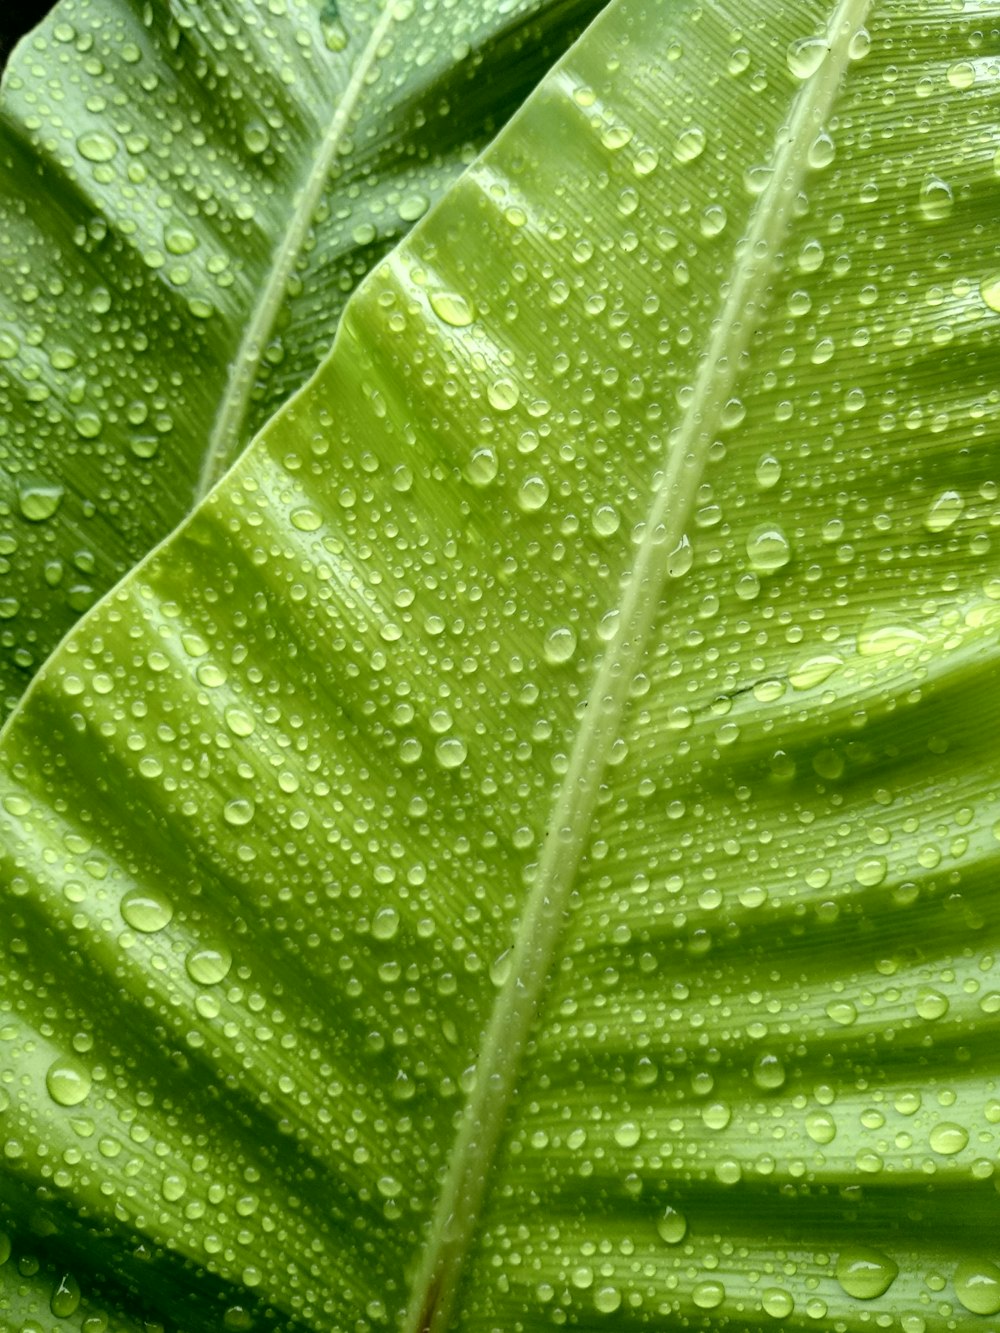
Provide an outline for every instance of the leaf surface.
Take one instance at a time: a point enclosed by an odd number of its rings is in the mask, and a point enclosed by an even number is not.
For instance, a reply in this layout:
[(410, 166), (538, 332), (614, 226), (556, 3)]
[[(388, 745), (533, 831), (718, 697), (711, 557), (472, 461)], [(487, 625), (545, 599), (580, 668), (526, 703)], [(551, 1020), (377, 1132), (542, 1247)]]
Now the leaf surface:
[(13, 57), (0, 98), (0, 552), (0, 683), (8, 710), (35, 669), (80, 613), (170, 531), (327, 352), (346, 297), (367, 271), (458, 175), (600, 5), (595, 0), (464, 0), (462, 5), (303, 0), (151, 5), (135, 0), (65, 0)]
[(557, 68), (486, 155), (350, 299), (331, 357), (174, 537), (87, 617), (45, 668), (4, 734), (5, 872), (10, 911), (6, 1213), (25, 1253), (36, 1235), (112, 1307), (186, 1328), (740, 1328), (966, 1330), (1000, 1311), (997, 1223), (996, 953), (997, 399), (989, 377), (997, 346), (995, 125), (1000, 31), (979, 8), (882, 2), (654, 6), (617, 0)]

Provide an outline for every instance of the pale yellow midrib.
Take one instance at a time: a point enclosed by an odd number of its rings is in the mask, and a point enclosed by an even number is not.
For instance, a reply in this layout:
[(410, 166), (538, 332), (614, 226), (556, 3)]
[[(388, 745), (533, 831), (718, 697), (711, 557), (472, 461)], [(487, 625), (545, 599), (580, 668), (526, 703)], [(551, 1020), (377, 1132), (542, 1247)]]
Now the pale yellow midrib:
[(194, 497), (195, 505), (207, 494), (235, 459), (234, 446), (242, 433), (262, 357), (283, 302), (291, 274), (305, 242), (335, 156), (356, 109), (394, 16), (394, 0), (387, 1), (357, 62), (335, 112), (296, 195), (296, 203), (229, 370), (226, 387), (217, 410)]
[(487, 1189), (489, 1172), (516, 1087), (523, 1052), (561, 932), (565, 908), (588, 837), (607, 758), (620, 729), (630, 683), (641, 658), (666, 585), (669, 557), (684, 535), (711, 444), (717, 435), (721, 416), (768, 297), (768, 281), (777, 250), (782, 246), (807, 168), (806, 154), (835, 98), (849, 62), (849, 40), (865, 20), (873, 0), (838, 0), (826, 34), (830, 55), (794, 96), (789, 118), (779, 130), (770, 178), (752, 211), (745, 235), (736, 247), (734, 273), (712, 330), (684, 416), (671, 440), (664, 478), (655, 494), (634, 564), (624, 583), (616, 636), (599, 660), (565, 777), (556, 798), (545, 845), (519, 925), (507, 981), (500, 991), (482, 1041), (476, 1081), (465, 1108), (401, 1333), (446, 1333), (463, 1266)]

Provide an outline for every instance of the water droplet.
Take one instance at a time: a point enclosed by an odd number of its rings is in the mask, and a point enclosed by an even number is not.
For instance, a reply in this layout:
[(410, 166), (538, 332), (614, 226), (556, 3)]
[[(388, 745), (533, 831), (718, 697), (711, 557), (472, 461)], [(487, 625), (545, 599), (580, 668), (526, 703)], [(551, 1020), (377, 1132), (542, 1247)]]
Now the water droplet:
[(932, 502), (924, 518), (924, 525), (927, 530), (937, 533), (950, 528), (956, 521), (964, 508), (964, 500), (959, 492), (952, 490), (946, 490), (937, 495)]
[(244, 128), (243, 137), (246, 148), (252, 155), (260, 155), (267, 149), (270, 143), (270, 136), (267, 126), (261, 121), (256, 119), (249, 122)]
[(836, 155), (836, 145), (829, 132), (824, 129), (819, 133), (810, 146), (807, 155), (808, 165), (814, 170), (823, 170), (832, 164)]
[(491, 484), (496, 478), (499, 464), (497, 455), (493, 448), (486, 446), (481, 446), (474, 450), (465, 468), (465, 476), (472, 485), (479, 487), (485, 487)]
[(692, 162), (701, 156), (706, 146), (706, 137), (705, 132), (700, 126), (691, 126), (681, 132), (676, 141), (673, 150), (673, 157), (680, 163)]
[(396, 936), (400, 922), (400, 914), (396, 908), (389, 906), (384, 906), (376, 911), (372, 923), (371, 931), (373, 938), (383, 942), (391, 940)]
[(963, 1126), (953, 1122), (941, 1122), (933, 1127), (930, 1133), (929, 1140), (932, 1151), (944, 1156), (951, 1156), (957, 1154), (967, 1146), (969, 1137), (968, 1132)]
[(322, 525), (322, 517), (314, 510), (308, 507), (301, 507), (292, 511), (290, 515), (291, 523), (298, 531), (311, 532), (318, 530)]
[(700, 1309), (713, 1309), (721, 1305), (725, 1298), (725, 1286), (717, 1280), (708, 1280), (696, 1284), (692, 1291), (692, 1301)]
[(670, 552), (667, 562), (667, 575), (672, 578), (679, 578), (684, 576), (692, 567), (694, 559), (694, 549), (687, 535), (683, 534), (675, 548)]
[(558, 625), (549, 630), (544, 641), (544, 658), (550, 665), (561, 665), (571, 660), (575, 652), (577, 644), (577, 637), (575, 632), (570, 626)]
[(25, 519), (34, 522), (42, 522), (53, 516), (58, 508), (64, 496), (64, 489), (60, 484), (37, 482), (22, 482), (18, 489), (18, 501), (20, 510)]
[(858, 652), (865, 656), (891, 656), (902, 657), (914, 652), (926, 644), (926, 635), (919, 629), (913, 625), (879, 622), (878, 613), (873, 613), (860, 628), (857, 642)]
[(791, 547), (787, 537), (780, 527), (771, 522), (754, 527), (748, 535), (746, 541), (746, 549), (753, 568), (760, 573), (773, 573), (787, 565), (791, 557)]
[(622, 1302), (622, 1295), (620, 1290), (615, 1286), (607, 1284), (596, 1289), (594, 1296), (594, 1305), (598, 1312), (605, 1313), (612, 1313), (618, 1309)]
[(1000, 314), (1000, 273), (994, 273), (982, 280), (980, 291), (982, 298), (987, 307)]
[(538, 474), (531, 474), (523, 479), (519, 488), (517, 499), (519, 507), (525, 512), (537, 512), (545, 506), (549, 495), (549, 486), (545, 478)]
[(962, 1306), (972, 1313), (980, 1315), (992, 1315), (1000, 1313), (1000, 1267), (986, 1259), (964, 1259), (957, 1266), (953, 1280), (957, 1297)]
[(819, 654), (802, 661), (791, 668), (789, 675), (789, 681), (794, 688), (802, 690), (814, 688), (823, 683), (843, 664), (843, 659), (835, 654)]
[(425, 214), (430, 206), (430, 201), (427, 196), (418, 192), (403, 197), (397, 208), (398, 215), (403, 221), (411, 223), (416, 221)]
[(920, 212), (926, 221), (939, 221), (949, 217), (954, 205), (954, 197), (951, 187), (941, 178), (932, 174), (923, 181), (920, 192), (919, 201)]
[(820, 67), (830, 52), (825, 38), (811, 36), (794, 39), (787, 48), (786, 57), (788, 68), (796, 79), (805, 80), (815, 73)]
[(619, 530), (621, 520), (618, 511), (612, 504), (606, 502), (596, 505), (591, 518), (591, 524), (595, 534), (601, 537), (610, 537)]
[(247, 824), (254, 818), (255, 806), (251, 800), (243, 798), (234, 798), (226, 803), (223, 813), (225, 821), (233, 826), (242, 826)]
[(808, 1114), (805, 1121), (806, 1131), (813, 1142), (822, 1145), (828, 1144), (835, 1138), (837, 1131), (836, 1123), (828, 1111), (813, 1111)]
[(225, 722), (230, 731), (236, 736), (243, 737), (251, 735), (255, 729), (255, 722), (252, 716), (241, 709), (230, 707), (225, 710)]
[(762, 1306), (765, 1313), (776, 1319), (785, 1319), (793, 1312), (794, 1303), (790, 1294), (784, 1289), (773, 1287), (765, 1289), (762, 1295)]
[(459, 328), (471, 325), (475, 317), (474, 307), (466, 298), (459, 294), (447, 291), (439, 291), (430, 293), (429, 302), (434, 313), (445, 323), (453, 327)]
[(58, 1318), (67, 1318), (76, 1312), (81, 1302), (81, 1292), (78, 1282), (72, 1274), (67, 1273), (62, 1275), (53, 1291), (50, 1301), (50, 1309), (52, 1314)]
[(755, 475), (758, 486), (762, 489), (769, 489), (777, 483), (781, 476), (782, 469), (781, 464), (772, 454), (768, 453), (761, 456), (755, 470)]
[(186, 970), (191, 980), (202, 985), (214, 985), (225, 979), (229, 972), (232, 964), (232, 953), (225, 944), (217, 943), (210, 946), (206, 945), (200, 946), (190, 951), (185, 960)]
[(753, 1080), (759, 1089), (771, 1091), (781, 1088), (785, 1084), (786, 1075), (783, 1063), (777, 1055), (765, 1051), (755, 1061), (753, 1067)]
[(965, 90), (973, 86), (976, 76), (974, 64), (967, 61), (959, 61), (952, 64), (947, 71), (948, 83), (957, 90)]
[(120, 911), (123, 919), (131, 928), (142, 933), (154, 933), (164, 928), (172, 919), (174, 911), (172, 903), (165, 897), (146, 889), (134, 888), (126, 892), (120, 903)]
[(106, 134), (99, 132), (89, 132), (78, 137), (76, 142), (78, 151), (87, 160), (93, 163), (105, 163), (113, 159), (119, 150), (116, 142)]
[(861, 1247), (851, 1247), (841, 1252), (836, 1265), (836, 1277), (846, 1294), (857, 1299), (866, 1300), (875, 1299), (886, 1292), (898, 1274), (898, 1265), (879, 1251)]
[(928, 1021), (934, 1021), (944, 1016), (949, 1010), (949, 1001), (947, 996), (938, 991), (931, 988), (925, 988), (918, 992), (915, 1002), (915, 1008), (918, 1015)]
[(657, 1222), (657, 1231), (662, 1240), (668, 1244), (674, 1245), (680, 1243), (687, 1233), (688, 1224), (685, 1216), (672, 1206), (668, 1204)]
[(487, 390), (487, 397), (490, 404), (495, 410), (503, 412), (512, 410), (519, 400), (519, 390), (517, 384), (508, 377), (503, 377), (490, 384)]
[(465, 761), (467, 754), (467, 746), (461, 738), (452, 736), (445, 736), (437, 741), (435, 747), (435, 756), (440, 767), (449, 770), (458, 768)]
[(46, 1074), (46, 1086), (51, 1099), (62, 1107), (76, 1106), (83, 1102), (89, 1093), (92, 1082), (90, 1071), (81, 1063), (71, 1057), (61, 1057), (53, 1062), (49, 1067)]

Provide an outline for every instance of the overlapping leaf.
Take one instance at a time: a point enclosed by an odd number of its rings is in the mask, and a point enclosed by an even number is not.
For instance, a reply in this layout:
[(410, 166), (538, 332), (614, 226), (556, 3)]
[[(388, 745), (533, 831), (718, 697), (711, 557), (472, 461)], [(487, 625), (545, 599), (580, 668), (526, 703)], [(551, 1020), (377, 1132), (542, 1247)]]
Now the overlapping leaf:
[(996, 1220), (996, 834), (998, 506), (995, 120), (1000, 33), (982, 14), (901, 1), (657, 7), (617, 0), (468, 176), (351, 299), (331, 358), (173, 540), (90, 615), (47, 666), (4, 736), (9, 959), (5, 1206), (17, 1248), (76, 1274), (89, 1298), (185, 1329), (728, 1327), (972, 1329), (1000, 1310)]
[(353, 0), (337, 5), (304, 0), (153, 5), (127, 0), (110, 5), (64, 0), (42, 27), (22, 44), (5, 76), (0, 108), (0, 489), (0, 672), (6, 713), (38, 665), (78, 615), (172, 528), (328, 350), (345, 298), (363, 275), (471, 160), (600, 5), (596, 0), (438, 0), (431, 5)]

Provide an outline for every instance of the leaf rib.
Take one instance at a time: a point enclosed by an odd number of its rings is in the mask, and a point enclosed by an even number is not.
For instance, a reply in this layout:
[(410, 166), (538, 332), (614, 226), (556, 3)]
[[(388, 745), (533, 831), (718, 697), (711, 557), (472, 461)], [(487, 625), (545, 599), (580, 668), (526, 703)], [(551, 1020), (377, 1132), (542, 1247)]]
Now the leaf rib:
[(232, 464), (243, 443), (242, 434), (262, 357), (285, 297), (287, 283), (304, 244), (323, 191), (328, 181), (331, 165), (361, 97), (395, 15), (393, 5), (387, 0), (306, 174), (266, 281), (262, 284), (247, 326), (229, 370), (226, 388), (214, 420), (194, 498), (198, 504)]
[(807, 152), (837, 96), (850, 59), (850, 41), (865, 20), (874, 0), (838, 0), (825, 35), (829, 55), (798, 90), (776, 144), (767, 184), (759, 196), (736, 254), (736, 267), (711, 331), (684, 415), (670, 438), (668, 455), (633, 564), (623, 583), (616, 635), (598, 661), (565, 776), (558, 790), (543, 850), (518, 928), (510, 969), (484, 1032), (474, 1086), (464, 1110), (403, 1327), (405, 1333), (445, 1333), (488, 1186), (490, 1164), (496, 1153), (517, 1084), (524, 1052), (560, 937), (567, 901), (584, 853), (610, 750), (619, 732), (631, 681), (643, 654), (667, 579), (670, 556), (683, 537), (722, 413), (768, 303), (771, 269), (784, 241), (807, 168)]

